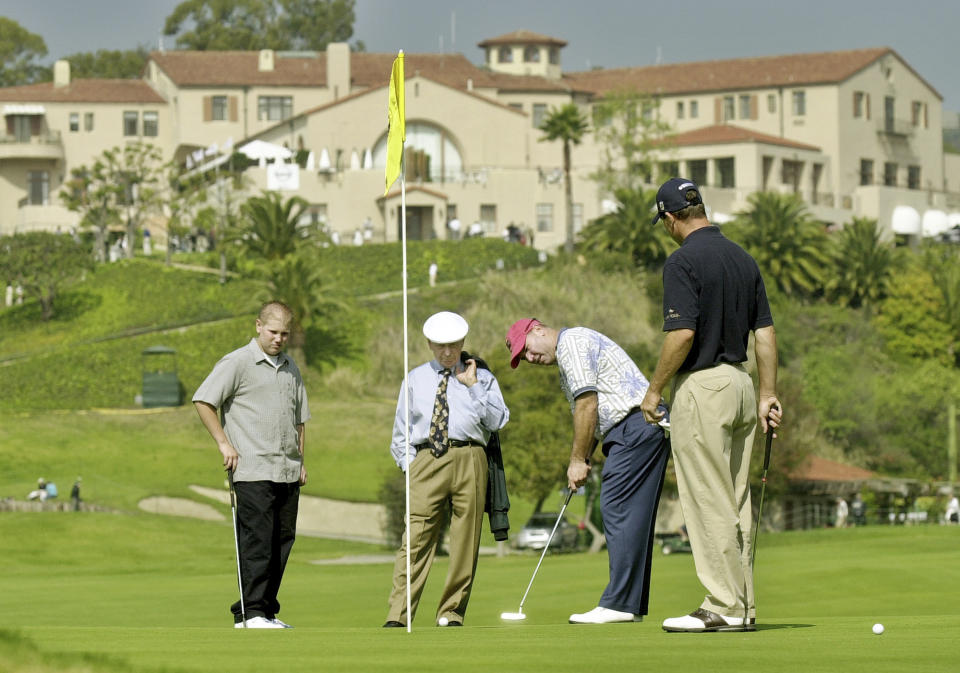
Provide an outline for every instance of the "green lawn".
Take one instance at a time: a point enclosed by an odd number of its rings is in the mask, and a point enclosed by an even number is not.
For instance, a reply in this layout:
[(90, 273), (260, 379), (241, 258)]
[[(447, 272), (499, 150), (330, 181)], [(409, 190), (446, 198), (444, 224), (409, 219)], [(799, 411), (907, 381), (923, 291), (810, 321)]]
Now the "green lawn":
[[(44, 513), (0, 515), (0, 539), (31, 541), (0, 557), (0, 614), (6, 615), (6, 629), (0, 633), (0, 670), (10, 672), (72, 670), (111, 671), (410, 670), (515, 671), (596, 669), (600, 670), (837, 671), (955, 671), (960, 653), (960, 612), (955, 597), (960, 589), (960, 568), (956, 562), (960, 527), (874, 528), (771, 534), (761, 537), (757, 562), (760, 631), (749, 634), (665, 634), (658, 621), (694, 608), (702, 596), (689, 555), (655, 555), (650, 618), (642, 624), (595, 627), (566, 625), (568, 614), (594, 606), (606, 577), (606, 554), (548, 556), (524, 607), (529, 619), (522, 623), (500, 623), (499, 612), (516, 610), (536, 562), (536, 556), (482, 557), (465, 629), (433, 628), (433, 616), (446, 563), (440, 559), (434, 569), (412, 632), (382, 629), (392, 565), (316, 565), (311, 560), (374, 550), (362, 545), (301, 538), (294, 549), (281, 595), (283, 618), (298, 628), (283, 632), (245, 632), (231, 629), (227, 606), (236, 593), (231, 526), (143, 514)], [(875, 621), (886, 625), (886, 634), (877, 637), (869, 630)]]

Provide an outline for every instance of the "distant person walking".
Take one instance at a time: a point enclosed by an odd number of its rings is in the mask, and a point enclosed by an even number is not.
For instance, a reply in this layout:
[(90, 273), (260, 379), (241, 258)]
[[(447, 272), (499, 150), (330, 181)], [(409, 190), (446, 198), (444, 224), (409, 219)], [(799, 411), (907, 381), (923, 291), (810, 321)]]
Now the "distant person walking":
[[(436, 615), (439, 625), (462, 626), (470, 597), (476, 569), (489, 472), (486, 448), (492, 433), (499, 431), (508, 421), (509, 414), (496, 379), (489, 370), (479, 367), (476, 360), (464, 356), (463, 347), (468, 328), (467, 320), (455, 313), (444, 311), (430, 316), (423, 325), (423, 333), (434, 358), (409, 372), (405, 390), (400, 390), (390, 447), (392, 458), (401, 469), (409, 469), (410, 497), (410, 523), (396, 556), (387, 617), (384, 628), (405, 627), (416, 613), (421, 595), (433, 562), (438, 541), (446, 521), (446, 508), (451, 507), (449, 542), (449, 566)], [(410, 615), (407, 614), (406, 535), (410, 537)], [(408, 409), (410, 453), (406, 447), (406, 419)]]
[(569, 489), (576, 490), (585, 483), (591, 470), (590, 459), (599, 441), (605, 458), (602, 476), (601, 505), (609, 558), (609, 580), (596, 608), (569, 616), (570, 623), (595, 624), (641, 621), (648, 611), (650, 574), (656, 513), (671, 447), (661, 427), (648, 425), (638, 409), (648, 387), (647, 380), (623, 349), (603, 334), (585, 327), (554, 329), (531, 317), (514, 322), (505, 337), (511, 356), (511, 367), (516, 368), (521, 360), (538, 365), (555, 365), (559, 368), (561, 388), (569, 403), (573, 418), (572, 446), (567, 473)]
[(953, 494), (948, 503), (945, 513), (945, 518), (948, 524), (956, 524), (960, 523), (960, 502), (955, 494)]
[(81, 500), (80, 491), (82, 478), (78, 476), (72, 486), (70, 495), (74, 511), (79, 511)]
[[(310, 417), (306, 393), (300, 372), (293, 360), (284, 351), (294, 318), (292, 310), (281, 302), (273, 301), (263, 305), (255, 322), (257, 336), (246, 345), (224, 356), (194, 394), (193, 401), (203, 424), (216, 442), (226, 469), (233, 472), (237, 503), (237, 518), (242, 592), (247, 628), (291, 628), (276, 617), (281, 608), (277, 596), (287, 560), (294, 544), (300, 487), (307, 479), (304, 457), (305, 424)], [(240, 601), (231, 606), (235, 627), (243, 627)]]
[(835, 528), (844, 528), (847, 526), (847, 522), (849, 511), (848, 505), (845, 499), (839, 496), (836, 501), (836, 515)]
[(862, 526), (866, 525), (866, 505), (859, 493), (857, 493), (851, 505), (851, 509), (854, 526)]
[[(758, 419), (764, 432), (771, 432), (781, 422), (781, 406), (776, 394), (777, 350), (773, 321), (760, 272), (755, 260), (708, 221), (699, 188), (690, 179), (674, 178), (662, 184), (657, 194), (658, 213), (652, 224), (662, 223), (668, 234), (681, 246), (669, 256), (663, 270), (663, 308), (665, 337), (661, 354), (641, 407), (647, 422), (656, 423), (664, 416), (659, 407), (663, 391), (674, 375), (671, 432), (680, 503), (688, 531), (697, 574), (708, 593), (698, 609), (685, 616), (663, 620), (664, 630), (692, 632), (754, 630), (755, 610), (751, 560), (752, 511), (749, 484), (750, 457)], [(750, 332), (754, 333), (760, 396), (755, 395), (752, 379), (744, 367)]]

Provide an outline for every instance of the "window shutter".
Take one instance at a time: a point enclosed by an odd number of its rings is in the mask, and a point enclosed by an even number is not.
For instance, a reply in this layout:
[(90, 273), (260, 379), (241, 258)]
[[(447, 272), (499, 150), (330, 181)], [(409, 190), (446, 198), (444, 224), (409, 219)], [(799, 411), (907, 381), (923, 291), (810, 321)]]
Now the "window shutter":
[(13, 136), (15, 131), (14, 128), (14, 116), (6, 116), (6, 127), (8, 135)]
[(238, 98), (235, 96), (229, 96), (229, 119), (232, 123), (238, 121)]
[(865, 96), (865, 111), (866, 119), (869, 120), (871, 119), (871, 108), (870, 95), (868, 92)]
[(203, 96), (203, 121), (207, 122), (212, 120), (212, 96)]
[(42, 117), (35, 115), (31, 117), (31, 134), (35, 136), (40, 135), (41, 131)]
[(928, 106), (925, 102), (923, 105), (923, 126), (925, 129), (928, 128)]
[(750, 120), (758, 120), (758, 95), (751, 95), (750, 102)]
[(715, 97), (715, 104), (714, 108), (715, 114), (715, 123), (722, 123), (722, 97)]

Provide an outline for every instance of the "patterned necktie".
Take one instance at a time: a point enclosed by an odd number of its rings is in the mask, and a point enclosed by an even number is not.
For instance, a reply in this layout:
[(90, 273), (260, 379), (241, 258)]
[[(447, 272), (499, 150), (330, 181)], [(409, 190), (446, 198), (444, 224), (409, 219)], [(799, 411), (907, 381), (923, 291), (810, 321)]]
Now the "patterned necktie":
[(431, 447), (431, 453), (438, 458), (445, 454), (449, 447), (448, 429), (449, 417), (449, 409), (447, 397), (447, 387), (451, 370), (445, 369), (441, 372), (443, 376), (437, 390), (433, 412), (430, 425), (428, 441)]

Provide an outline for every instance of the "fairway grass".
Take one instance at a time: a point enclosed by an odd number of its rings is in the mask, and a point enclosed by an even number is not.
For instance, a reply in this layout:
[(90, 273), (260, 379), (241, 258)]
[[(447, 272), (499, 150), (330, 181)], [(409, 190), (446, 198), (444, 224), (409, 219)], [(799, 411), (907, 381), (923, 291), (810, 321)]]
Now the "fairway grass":
[[(654, 555), (650, 615), (644, 623), (600, 626), (568, 626), (567, 615), (593, 607), (605, 583), (607, 555), (571, 554), (546, 557), (525, 605), (526, 622), (502, 624), (499, 613), (516, 610), (537, 560), (537, 555), (482, 556), (465, 629), (443, 629), (432, 626), (447, 560), (436, 562), (412, 631), (383, 629), (392, 563), (317, 565), (309, 561), (346, 554), (383, 552), (373, 547), (307, 538), (297, 540), (281, 593), (282, 618), (298, 627), (289, 631), (245, 631), (232, 629), (227, 609), (236, 594), (230, 525), (139, 514), (44, 513), (0, 516), (0, 539), (19, 552), (0, 556), (0, 613), (6, 617), (0, 636), (0, 671), (325, 671), (631, 671), (891, 671), (957, 671), (960, 658), (958, 527), (870, 528), (761, 535), (757, 560), (759, 629), (756, 633), (666, 634), (659, 621), (694, 609), (702, 596), (690, 555)], [(870, 633), (875, 621), (886, 625), (882, 637)]]

